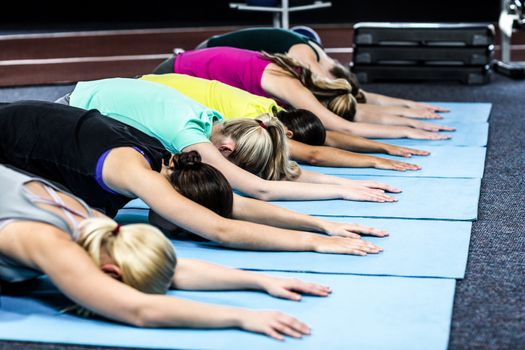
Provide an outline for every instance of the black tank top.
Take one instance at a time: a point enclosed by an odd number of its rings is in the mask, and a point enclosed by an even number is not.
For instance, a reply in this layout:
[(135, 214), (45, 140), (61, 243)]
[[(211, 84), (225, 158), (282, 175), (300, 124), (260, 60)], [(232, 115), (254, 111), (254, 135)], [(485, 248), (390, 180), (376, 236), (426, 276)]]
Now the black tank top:
[(315, 54), (318, 63), (320, 59), (319, 54), (314, 46), (315, 44), (307, 37), (289, 30), (277, 28), (249, 28), (213, 36), (207, 42), (206, 47), (211, 47), (226, 46), (257, 51), (265, 51), (270, 54), (279, 53), (287, 53), (293, 45), (300, 44), (305, 44), (309, 46)]
[(102, 115), (96, 110), (85, 110), (78, 108), (49, 102), (33, 101), (20, 101), (8, 104), (0, 104), (0, 163), (8, 164), (63, 185), (71, 192), (86, 201), (89, 205), (102, 211), (112, 218), (132, 198), (104, 189), (96, 180), (97, 162), (105, 152), (117, 147), (132, 147), (141, 151), (153, 170), (159, 172), (162, 166), (162, 158), (168, 153), (159, 141), (132, 127)]

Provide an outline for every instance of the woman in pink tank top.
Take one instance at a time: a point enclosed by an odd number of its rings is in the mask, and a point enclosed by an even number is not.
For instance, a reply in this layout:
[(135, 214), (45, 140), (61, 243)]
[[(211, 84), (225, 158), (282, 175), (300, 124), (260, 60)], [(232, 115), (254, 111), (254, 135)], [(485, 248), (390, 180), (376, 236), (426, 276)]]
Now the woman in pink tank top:
[(359, 108), (353, 95), (352, 86), (344, 79), (331, 80), (317, 76), (297, 60), (281, 54), (270, 55), (254, 51), (227, 47), (216, 47), (184, 52), (160, 65), (155, 71), (156, 74), (171, 72), (189, 75), (206, 79), (217, 80), (260, 96), (273, 97), (295, 108), (307, 109), (317, 115), (327, 129), (365, 137), (378, 138), (399, 138), (403, 137), (432, 140), (450, 138), (435, 131), (443, 130), (452, 131), (453, 129), (440, 125), (426, 123), (410, 118), (387, 114), (373, 115), (355, 113)]

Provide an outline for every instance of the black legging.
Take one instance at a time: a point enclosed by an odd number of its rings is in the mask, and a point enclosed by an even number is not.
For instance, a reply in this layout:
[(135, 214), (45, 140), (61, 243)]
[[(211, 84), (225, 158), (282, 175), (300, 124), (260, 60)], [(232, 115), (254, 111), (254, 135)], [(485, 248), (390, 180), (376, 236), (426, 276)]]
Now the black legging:
[(152, 73), (155, 74), (163, 74), (174, 73), (174, 67), (175, 55), (172, 55), (172, 56), (164, 61), (154, 69)]

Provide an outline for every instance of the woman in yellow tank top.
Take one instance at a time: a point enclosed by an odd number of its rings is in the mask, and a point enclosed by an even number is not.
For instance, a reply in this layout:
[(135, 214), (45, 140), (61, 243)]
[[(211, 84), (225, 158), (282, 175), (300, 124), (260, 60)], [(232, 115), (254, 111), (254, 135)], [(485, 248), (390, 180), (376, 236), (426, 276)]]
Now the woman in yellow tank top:
[(255, 118), (263, 114), (274, 114), (286, 126), (291, 158), (297, 161), (320, 166), (349, 167), (370, 167), (403, 171), (421, 169), (417, 165), (366, 155), (358, 154), (348, 151), (383, 153), (406, 157), (414, 155), (428, 155), (428, 152), (386, 144), (351, 135), (330, 131), (326, 131), (319, 119), (311, 112), (304, 110), (295, 110), (287, 111), (278, 105), (275, 100), (255, 95), (245, 91), (214, 80), (209, 80), (181, 74), (169, 74), (157, 75), (151, 74), (140, 77), (141, 79), (165, 85), (174, 89), (203, 105), (221, 113), (226, 120), (243, 117), (248, 118)]

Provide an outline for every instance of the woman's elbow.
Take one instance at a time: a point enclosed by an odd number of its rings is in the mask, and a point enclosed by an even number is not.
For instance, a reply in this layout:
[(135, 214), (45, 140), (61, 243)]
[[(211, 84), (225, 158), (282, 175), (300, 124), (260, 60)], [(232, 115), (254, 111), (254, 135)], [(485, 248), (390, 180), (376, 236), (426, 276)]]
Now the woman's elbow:
[(216, 223), (210, 233), (211, 233), (207, 238), (221, 245), (227, 245), (231, 243), (231, 239), (232, 237), (231, 232), (236, 226), (235, 220), (228, 219), (224, 218), (221, 218), (220, 222)]
[(323, 157), (321, 153), (317, 151), (311, 151), (313, 152), (309, 152), (306, 158), (306, 162), (311, 165), (317, 166), (321, 164), (323, 161)]
[[(155, 303), (145, 304), (138, 308), (130, 324), (136, 327), (145, 328), (156, 328), (169, 326), (172, 327), (184, 326), (182, 319), (178, 320), (172, 312), (168, 312), (167, 304), (158, 300)], [(153, 295), (154, 298), (162, 297), (167, 298), (167, 296)], [(174, 301), (171, 299), (170, 303)]]
[(248, 191), (244, 192), (249, 196), (255, 199), (263, 201), (268, 201), (274, 199), (272, 195), (270, 190), (267, 187), (267, 185), (271, 185), (269, 180), (262, 180), (261, 183), (265, 185), (254, 184)]
[(130, 312), (130, 316), (124, 321), (133, 326), (141, 328), (153, 328), (158, 327), (161, 323), (162, 316), (160, 312), (153, 307), (147, 303), (137, 306)]

